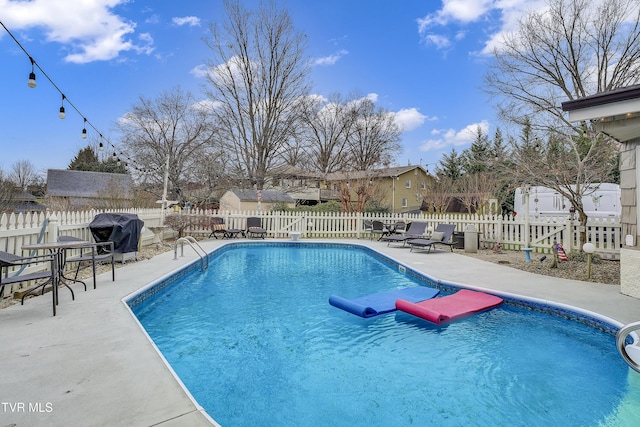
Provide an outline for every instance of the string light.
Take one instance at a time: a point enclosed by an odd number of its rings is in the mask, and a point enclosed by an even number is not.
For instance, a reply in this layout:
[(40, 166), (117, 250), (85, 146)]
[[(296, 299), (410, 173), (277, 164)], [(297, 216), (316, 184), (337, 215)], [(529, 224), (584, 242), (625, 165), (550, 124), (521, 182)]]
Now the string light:
[[(103, 136), (97, 129), (64, 94), (61, 90), (51, 78), (34, 59), (8, 28), (7, 28), (1, 20), (0, 25), (8, 34), (29, 59), (31, 66), (31, 72), (29, 73), (28, 86), (30, 88), (36, 88), (36, 79), (35, 68), (37, 67), (39, 71), (53, 86), (60, 94), (62, 98), (62, 102), (59, 111), (59, 118), (63, 120), (66, 116), (66, 113), (64, 105), (66, 100), (67, 104), (83, 118), (83, 122), (82, 139), (86, 139), (87, 135), (87, 125), (95, 131), (100, 137), (99, 150), (103, 151), (105, 145), (102, 140), (104, 140), (115, 150), (116, 146)], [(150, 173), (159, 170), (164, 166), (160, 166), (153, 170), (148, 170), (135, 167), (135, 161), (134, 164), (134, 169)], [(113, 159), (119, 161), (116, 153), (114, 151)], [(125, 163), (125, 167), (129, 165), (129, 163)], [(127, 160), (131, 160), (128, 156)]]
[(31, 71), (29, 75), (28, 83), (28, 87), (33, 88), (37, 87), (36, 86), (36, 76), (34, 70), (34, 61), (32, 57), (29, 57), (31, 64)]
[(87, 134), (86, 125), (87, 119), (83, 117), (84, 122), (82, 132), (82, 139), (86, 139), (87, 138)]
[(65, 112), (64, 103), (65, 98), (66, 98), (64, 94), (62, 94), (62, 104), (59, 111), (59, 117), (60, 119), (64, 119), (66, 116)]

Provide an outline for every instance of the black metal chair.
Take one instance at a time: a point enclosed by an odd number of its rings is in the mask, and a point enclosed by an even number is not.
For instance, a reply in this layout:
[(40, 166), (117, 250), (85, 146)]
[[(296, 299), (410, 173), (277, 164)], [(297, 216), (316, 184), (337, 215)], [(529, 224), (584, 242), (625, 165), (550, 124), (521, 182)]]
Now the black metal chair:
[[(24, 296), (41, 287), (44, 294), (45, 285), (54, 283), (54, 259), (53, 255), (37, 255), (26, 257), (20, 256), (6, 252), (0, 250), (0, 298), (4, 293), (4, 287), (13, 284), (47, 279), (46, 280), (27, 290), (24, 294)], [(29, 266), (43, 263), (49, 263), (49, 269), (22, 274), (22, 270)], [(9, 277), (9, 269), (12, 267), (20, 267), (17, 273)]]
[(247, 217), (247, 223), (246, 236), (250, 238), (256, 237), (264, 239), (266, 235), (266, 229), (263, 228), (261, 219), (258, 217)]
[(372, 221), (371, 240), (372, 240), (374, 235), (378, 234), (380, 235), (378, 239), (379, 240), (380, 240), (385, 236), (389, 235), (390, 233), (389, 229), (388, 229), (382, 221), (381, 221), (376, 220)]
[(403, 221), (398, 221), (394, 224), (393, 229), (393, 234), (403, 234), (406, 232), (407, 228), (407, 224)]
[[(83, 284), (86, 291), (86, 284), (82, 281), (77, 279), (79, 271), (83, 262), (91, 262), (93, 277), (94, 290), (96, 287), (96, 263), (103, 262), (108, 260), (111, 264), (112, 276), (112, 281), (115, 281), (115, 269), (114, 242), (110, 241), (93, 243), (89, 242), (85, 245), (80, 247), (65, 251), (63, 266), (70, 263), (77, 263), (74, 278), (66, 277), (63, 270), (61, 276), (62, 278)], [(83, 239), (71, 236), (62, 236), (57, 237), (59, 242), (72, 241), (83, 241)], [(77, 255), (67, 256), (67, 251), (78, 250), (80, 252)]]
[(213, 217), (210, 222), (210, 226), (211, 232), (209, 238), (213, 237), (217, 239), (219, 234), (223, 238), (228, 237), (228, 231), (224, 223), (224, 219), (220, 217)]

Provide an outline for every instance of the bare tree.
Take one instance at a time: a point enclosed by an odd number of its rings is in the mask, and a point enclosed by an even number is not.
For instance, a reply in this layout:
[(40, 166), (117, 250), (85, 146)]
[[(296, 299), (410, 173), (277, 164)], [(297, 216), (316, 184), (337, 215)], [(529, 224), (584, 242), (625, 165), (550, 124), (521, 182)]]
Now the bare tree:
[(520, 22), (518, 30), (505, 36), (501, 45), (494, 50), (494, 61), (485, 78), (487, 91), (499, 99), (498, 107), (502, 117), (523, 127), (530, 127), (529, 132), (540, 136), (534, 144), (514, 147), (513, 158), (515, 177), (522, 185), (535, 184), (553, 188), (571, 200), (579, 214), (580, 222), (584, 225), (587, 219), (579, 200), (586, 190), (608, 178), (616, 165), (616, 147), (609, 138), (597, 134), (593, 123), (587, 122), (576, 124), (568, 122), (561, 108), (561, 102), (638, 83), (640, 78), (640, 0), (608, 0), (595, 2), (588, 0), (549, 0), (547, 9), (528, 12)]
[(191, 173), (194, 178), (194, 182), (199, 184), (198, 191), (190, 192), (189, 197), (190, 201), (196, 202), (196, 206), (205, 205), (219, 199), (223, 192), (236, 185), (236, 182), (232, 179), (226, 164), (228, 162), (227, 153), (219, 143), (215, 148), (198, 152), (195, 157), (196, 163)]
[(427, 180), (426, 187), (423, 193), (423, 202), (426, 206), (429, 212), (442, 213), (446, 212), (453, 198), (453, 194), (455, 191), (455, 179), (445, 175), (441, 175), (435, 180)]
[(486, 206), (490, 198), (497, 194), (499, 187), (494, 175), (489, 171), (474, 173), (465, 175), (456, 181), (455, 185), (459, 192), (458, 198), (466, 208), (468, 213), (476, 213)]
[(320, 98), (312, 98), (312, 105), (306, 109), (303, 117), (305, 132), (303, 137), (309, 152), (310, 162), (308, 167), (315, 169), (324, 174), (343, 170), (347, 167), (349, 158), (347, 142), (354, 122), (355, 113), (342, 99), (341, 94), (332, 94), (328, 100)]
[(535, 129), (557, 129), (561, 124), (575, 131), (576, 127), (567, 121), (561, 108), (561, 102), (638, 83), (640, 76), (640, 0), (548, 0), (548, 9), (530, 11), (521, 20), (517, 31), (508, 33), (503, 37), (502, 44), (493, 50), (494, 61), (485, 77), (486, 90), (499, 100), (498, 108), (503, 117), (520, 125), (528, 123)]
[(199, 167), (203, 157), (203, 152), (212, 149), (213, 139), (216, 130), (207, 111), (202, 104), (198, 103), (189, 92), (183, 92), (179, 87), (163, 93), (157, 98), (153, 100), (141, 96), (138, 103), (120, 120), (119, 125), (123, 135), (122, 140), (130, 156), (140, 168), (133, 175), (139, 180), (156, 187), (156, 194), (163, 183), (166, 162), (168, 158), (168, 178), (169, 188), (182, 200), (184, 184), (192, 178), (191, 171)]
[(13, 182), (12, 182), (5, 178), (4, 173), (1, 169), (0, 172), (0, 214), (12, 206), (13, 202), (16, 192), (16, 188)]
[(350, 168), (359, 171), (363, 171), (388, 166), (401, 151), (399, 143), (401, 132), (394, 120), (393, 115), (384, 109), (375, 106), (374, 102), (368, 98), (362, 98), (351, 102), (352, 113), (354, 117), (352, 127), (347, 139)]
[(26, 191), (29, 186), (37, 182), (39, 176), (34, 165), (28, 160), (18, 160), (12, 164), (10, 173), (9, 174), (9, 180), (22, 191)]
[(277, 8), (274, 3), (261, 3), (256, 11), (248, 11), (236, 0), (225, 0), (226, 20), (221, 27), (215, 24), (210, 27), (211, 36), (206, 42), (212, 53), (207, 74), (209, 86), (208, 95), (214, 106), (212, 113), (221, 128), (220, 140), (228, 142), (237, 169), (244, 174), (249, 184), (263, 190), (266, 172), (282, 163), (282, 156), (288, 142), (295, 135), (309, 90), (308, 81), (309, 63), (305, 58), (306, 39), (302, 33), (296, 32), (288, 12), (284, 9)]
[[(554, 189), (567, 198), (576, 211), (580, 224), (584, 226), (588, 219), (582, 203), (582, 197), (593, 193), (597, 188), (598, 183), (605, 182), (617, 166), (616, 162), (619, 146), (614, 140), (585, 129), (585, 134), (568, 140), (564, 137), (552, 133), (547, 140), (535, 139), (533, 143), (515, 144), (511, 152), (511, 163), (507, 173), (523, 186), (532, 185), (539, 185)], [(581, 237), (582, 244), (585, 237), (583, 233)]]
[(109, 180), (102, 189), (98, 191), (98, 195), (94, 201), (92, 208), (107, 209), (116, 209), (129, 208), (133, 204), (128, 196), (133, 196), (133, 189), (123, 186), (120, 180), (110, 179)]

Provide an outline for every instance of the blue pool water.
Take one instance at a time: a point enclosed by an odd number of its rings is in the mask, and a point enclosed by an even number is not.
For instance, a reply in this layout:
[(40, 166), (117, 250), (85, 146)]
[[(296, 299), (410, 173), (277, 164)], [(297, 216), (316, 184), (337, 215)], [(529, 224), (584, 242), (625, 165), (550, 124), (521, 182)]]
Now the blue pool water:
[(175, 281), (165, 281), (163, 291), (144, 294), (130, 301), (134, 313), (198, 403), (222, 426), (362, 426), (561, 425), (565, 426), (640, 425), (640, 382), (616, 352), (614, 337), (587, 325), (508, 304), (441, 327), (399, 312), (363, 319), (328, 305), (328, 297), (335, 293), (349, 298), (410, 286), (424, 286), (427, 282), (399, 272), (397, 267), (368, 250), (334, 245), (270, 244), (242, 244), (223, 248), (211, 255), (210, 268), (203, 273), (195, 267)]

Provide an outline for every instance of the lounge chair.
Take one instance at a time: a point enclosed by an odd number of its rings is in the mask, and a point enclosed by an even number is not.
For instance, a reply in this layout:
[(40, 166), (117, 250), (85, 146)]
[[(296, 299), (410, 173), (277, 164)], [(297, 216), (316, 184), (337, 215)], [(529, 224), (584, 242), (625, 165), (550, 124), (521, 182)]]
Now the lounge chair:
[(261, 219), (258, 217), (248, 217), (247, 220), (247, 224), (246, 237), (251, 238), (256, 237), (264, 239), (266, 235), (266, 229), (263, 229)]
[(434, 231), (429, 239), (420, 238), (416, 239), (411, 239), (406, 242), (410, 245), (411, 251), (415, 248), (425, 250), (429, 253), (432, 247), (438, 244), (449, 246), (452, 252), (454, 243), (451, 240), (455, 228), (455, 224), (439, 224)]
[(411, 239), (416, 239), (422, 237), (425, 231), (427, 226), (427, 222), (421, 222), (413, 221), (409, 226), (405, 233), (401, 235), (392, 235), (384, 237), (380, 240), (388, 242), (388, 246), (393, 242), (398, 243), (402, 243), (403, 247), (407, 241)]

